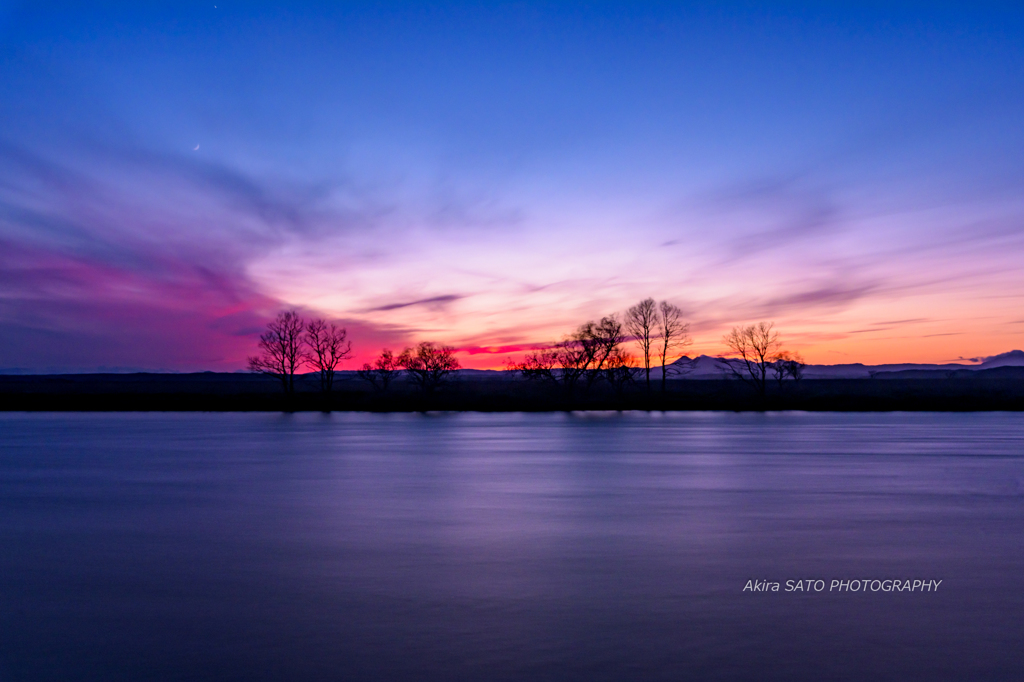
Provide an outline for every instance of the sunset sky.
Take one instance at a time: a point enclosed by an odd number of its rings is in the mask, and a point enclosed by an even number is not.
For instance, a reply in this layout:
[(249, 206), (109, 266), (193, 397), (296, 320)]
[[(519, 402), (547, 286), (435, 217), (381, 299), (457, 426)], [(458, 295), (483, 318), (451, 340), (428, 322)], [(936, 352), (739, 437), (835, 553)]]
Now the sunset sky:
[(216, 0), (205, 3), (11, 3), (0, 0), (0, 370), (241, 370), (267, 320), (286, 307), (339, 320), (348, 328), (360, 363), (381, 349), (428, 339), (456, 346), (466, 367), (500, 367), (514, 350), (553, 341), (575, 326), (650, 296), (680, 304), (692, 325), (695, 353), (722, 353), (721, 337), (733, 325), (773, 319), (789, 345), (813, 363), (949, 362), (1024, 348), (1024, 16), (1021, 6), (867, 3), (739, 3), (705, 7), (672, 3), (334, 3), (294, 5)]

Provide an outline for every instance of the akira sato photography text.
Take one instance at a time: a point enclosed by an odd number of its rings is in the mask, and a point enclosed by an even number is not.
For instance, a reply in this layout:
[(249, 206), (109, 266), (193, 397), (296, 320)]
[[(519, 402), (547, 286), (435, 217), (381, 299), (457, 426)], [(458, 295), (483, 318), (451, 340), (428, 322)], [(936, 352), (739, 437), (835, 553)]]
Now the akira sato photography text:
[(822, 579), (803, 579), (799, 580), (787, 580), (783, 583), (772, 581), (748, 580), (742, 591), (763, 592), (822, 592), (826, 591), (831, 592), (937, 592), (943, 580), (899, 579), (833, 579), (829, 581)]

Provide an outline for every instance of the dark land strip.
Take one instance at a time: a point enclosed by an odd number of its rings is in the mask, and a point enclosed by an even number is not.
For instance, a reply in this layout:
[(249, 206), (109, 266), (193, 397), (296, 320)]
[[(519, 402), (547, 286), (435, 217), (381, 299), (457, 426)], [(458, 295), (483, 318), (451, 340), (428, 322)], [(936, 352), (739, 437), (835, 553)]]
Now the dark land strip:
[(274, 379), (257, 375), (222, 373), (168, 374), (148, 373), (124, 374), (0, 375), (0, 411), (477, 411), (664, 410), (949, 411), (1024, 410), (1024, 367), (1007, 367), (989, 370), (946, 372), (894, 372), (868, 379), (809, 379), (772, 385), (763, 399), (747, 385), (736, 379), (671, 379), (663, 395), (655, 382), (649, 394), (640, 382), (618, 393), (601, 381), (588, 390), (579, 389), (570, 397), (558, 386), (511, 377), (505, 372), (477, 372), (456, 377), (432, 394), (423, 394), (411, 382), (397, 381), (385, 392), (379, 392), (352, 374), (342, 372), (330, 394), (321, 392), (315, 375), (296, 377), (296, 393), (288, 397)]

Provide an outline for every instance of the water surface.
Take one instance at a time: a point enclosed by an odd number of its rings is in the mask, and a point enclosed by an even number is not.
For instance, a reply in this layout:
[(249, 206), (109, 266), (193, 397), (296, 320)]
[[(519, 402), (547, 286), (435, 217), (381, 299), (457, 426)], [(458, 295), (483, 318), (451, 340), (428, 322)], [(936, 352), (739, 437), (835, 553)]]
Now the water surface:
[[(1024, 680), (1024, 414), (680, 414), (469, 414), (445, 415), (297, 414), (2, 414), (0, 426), (0, 680), (723, 680)], [(942, 579), (937, 593), (743, 592), (746, 581), (807, 579)]]

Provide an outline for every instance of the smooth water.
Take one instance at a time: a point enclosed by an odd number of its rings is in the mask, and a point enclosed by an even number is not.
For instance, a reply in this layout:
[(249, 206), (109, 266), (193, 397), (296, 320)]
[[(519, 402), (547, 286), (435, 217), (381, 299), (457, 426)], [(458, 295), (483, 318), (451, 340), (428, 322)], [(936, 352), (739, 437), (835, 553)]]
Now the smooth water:
[[(1024, 680), (1024, 414), (681, 414), (461, 414), (443, 415), (297, 414), (0, 414), (0, 681), (243, 680)], [(942, 579), (934, 592), (829, 592), (831, 579)], [(744, 592), (747, 581), (820, 579), (827, 585), (822, 592)]]

